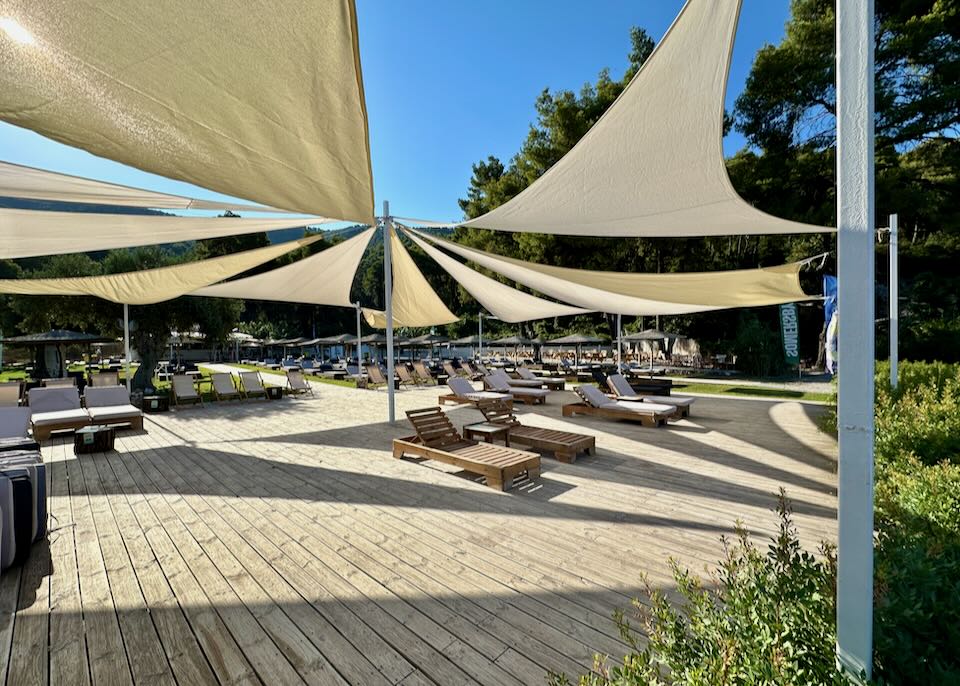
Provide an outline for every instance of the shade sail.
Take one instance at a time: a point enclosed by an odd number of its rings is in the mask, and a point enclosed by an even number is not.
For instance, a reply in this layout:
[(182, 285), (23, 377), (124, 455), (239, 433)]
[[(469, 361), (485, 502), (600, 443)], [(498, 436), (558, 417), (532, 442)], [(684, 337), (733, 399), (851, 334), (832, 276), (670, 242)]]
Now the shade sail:
[(349, 239), (318, 253), (291, 264), (256, 275), (199, 289), (190, 294), (198, 296), (236, 298), (350, 307), (354, 306), (350, 299), (350, 291), (355, 274), (371, 237), (375, 229), (371, 228)]
[(226, 201), (206, 200), (146, 190), (0, 161), (0, 197), (7, 197), (75, 203), (82, 203), (160, 209), (181, 209), (286, 212), (276, 208)]
[[(400, 240), (395, 231), (390, 231), (392, 253), (393, 281), (392, 313), (395, 327), (423, 327), (451, 323), (460, 319), (448, 309), (427, 281)], [(385, 329), (387, 321), (385, 311), (364, 308), (363, 313), (368, 323), (375, 328)]]
[(0, 258), (17, 258), (44, 255), (84, 252), (221, 237), (328, 223), (333, 221), (317, 217), (309, 218), (263, 219), (231, 217), (191, 217), (60, 212), (0, 208)]
[(366, 113), (359, 57), (356, 15), (353, 0), (288, 0), (276, 3), (115, 0), (109, 3), (0, 0), (0, 14), (7, 22), (0, 34), (0, 119), (96, 155), (233, 196), (289, 210), (372, 224), (373, 200)]
[(799, 283), (799, 271), (803, 262), (768, 268), (714, 272), (647, 274), (604, 272), (555, 267), (492, 254), (418, 232), (418, 235), (474, 262), (547, 295), (592, 310), (631, 315), (683, 314), (732, 307), (760, 306), (813, 299), (804, 293)]
[(587, 310), (546, 300), (518, 290), (508, 285), (486, 276), (451, 258), (411, 233), (406, 232), (413, 242), (435, 261), (489, 312), (504, 321), (513, 323), (538, 319), (584, 314)]
[(85, 277), (37, 279), (12, 279), (0, 280), (0, 293), (30, 295), (86, 295), (98, 297), (118, 303), (132, 305), (150, 304), (172, 299), (191, 292), (200, 287), (237, 275), (289, 252), (319, 240), (318, 236), (209, 259), (142, 271)]
[(535, 182), (511, 200), (464, 225), (510, 231), (599, 236), (700, 236), (742, 234), (781, 234), (826, 231), (831, 229), (781, 219), (761, 212), (742, 200), (733, 188), (725, 168), (722, 146), (725, 90), (741, 1), (737, 0), (690, 0), (639, 72), (609, 109), (572, 149)]

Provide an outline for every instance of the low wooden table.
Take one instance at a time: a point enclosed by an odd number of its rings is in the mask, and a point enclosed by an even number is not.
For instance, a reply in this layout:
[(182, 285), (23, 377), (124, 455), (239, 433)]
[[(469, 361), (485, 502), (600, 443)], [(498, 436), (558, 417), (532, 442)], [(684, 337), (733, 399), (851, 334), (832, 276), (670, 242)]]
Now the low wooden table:
[(277, 386), (267, 386), (265, 389), (268, 398), (272, 400), (279, 400), (283, 398), (283, 387)]
[(510, 426), (506, 425), (487, 422), (483, 422), (463, 426), (463, 433), (464, 437), (469, 440), (483, 440), (489, 443), (492, 443), (499, 438), (503, 438), (505, 446), (510, 447)]

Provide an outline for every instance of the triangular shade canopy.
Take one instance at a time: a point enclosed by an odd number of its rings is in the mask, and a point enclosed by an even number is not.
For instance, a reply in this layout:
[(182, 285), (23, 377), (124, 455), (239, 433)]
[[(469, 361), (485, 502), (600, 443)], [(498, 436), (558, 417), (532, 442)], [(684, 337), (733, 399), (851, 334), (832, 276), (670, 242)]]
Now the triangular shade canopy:
[(189, 293), (199, 288), (237, 275), (296, 249), (317, 241), (321, 237), (313, 237), (223, 256), (165, 267), (134, 272), (84, 277), (36, 279), (18, 279), (0, 280), (0, 293), (30, 295), (86, 295), (98, 297), (117, 303), (132, 305), (145, 305), (169, 300)]
[(636, 76), (602, 117), (572, 149), (533, 184), (511, 200), (480, 217), (463, 223), (468, 226), (510, 231), (599, 236), (699, 236), (745, 234), (784, 234), (832, 230), (782, 219), (761, 212), (742, 200), (733, 188), (725, 169), (722, 143), (725, 92), (741, 0), (690, 0)]
[(109, 214), (10, 209), (0, 208), (0, 258), (14, 258), (84, 252), (231, 236), (328, 223), (332, 221), (317, 217), (274, 219), (227, 217), (191, 217), (148, 215)]
[(486, 276), (451, 258), (408, 231), (407, 236), (430, 257), (436, 262), (488, 311), (503, 321), (513, 323), (538, 319), (575, 315), (587, 312), (587, 310), (549, 301), (518, 290), (508, 285)]
[(199, 289), (191, 294), (199, 296), (234, 298), (352, 307), (350, 291), (355, 274), (374, 230), (371, 228), (354, 237), (333, 246), (321, 252), (285, 266), (260, 274)]
[(373, 199), (366, 113), (360, 66), (355, 8), (352, 0), (294, 1), (268, 4), (223, 2), (116, 0), (109, 2), (39, 2), (35, 0), (1, 0), (0, 13), (5, 22), (0, 35), (0, 119), (99, 156), (236, 197), (295, 211), (373, 224)]
[(136, 188), (4, 162), (0, 162), (0, 197), (5, 197), (62, 202), (163, 209), (222, 210), (241, 211), (286, 212), (275, 208), (227, 201), (205, 200)]
[[(423, 327), (451, 323), (460, 319), (449, 310), (429, 284), (400, 240), (395, 231), (390, 230), (393, 272), (392, 313), (395, 327)], [(385, 312), (364, 308), (363, 312), (368, 324), (376, 328), (385, 329), (387, 321)]]
[(684, 314), (733, 307), (760, 306), (811, 299), (799, 285), (800, 262), (770, 268), (698, 273), (643, 274), (594, 271), (555, 267), (496, 255), (418, 232), (418, 236), (482, 266), (552, 297), (590, 310), (631, 315), (653, 315)]

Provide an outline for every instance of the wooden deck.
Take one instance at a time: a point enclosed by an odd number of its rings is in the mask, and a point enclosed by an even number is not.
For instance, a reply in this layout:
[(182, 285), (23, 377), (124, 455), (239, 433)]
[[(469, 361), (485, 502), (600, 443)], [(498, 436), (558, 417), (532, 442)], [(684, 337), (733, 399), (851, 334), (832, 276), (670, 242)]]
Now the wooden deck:
[[(720, 538), (737, 518), (763, 538), (773, 532), (775, 492), (782, 483), (793, 498), (800, 532), (808, 545), (835, 537), (834, 441), (817, 434), (811, 417), (819, 408), (792, 403), (700, 398), (697, 417), (657, 429), (593, 418), (560, 418), (560, 404), (574, 400), (570, 392), (545, 407), (519, 411), (524, 424), (597, 434), (597, 454), (567, 465), (545, 458), (541, 477), (505, 493), (496, 492), (444, 465), (391, 459), (391, 439), (411, 432), (403, 420), (393, 428), (384, 422), (386, 393), (315, 384), (317, 399), (211, 404), (146, 417), (145, 432), (118, 432), (117, 452), (76, 457), (64, 438), (45, 445), (51, 517), (49, 543), (36, 546), (27, 565), (0, 576), (0, 654), (7, 684), (441, 684), (537, 684), (548, 669), (574, 672), (590, 668), (593, 652), (623, 654), (610, 614), (639, 593), (641, 571), (656, 585), (670, 589), (669, 555), (699, 570), (720, 558)], [(398, 392), (398, 412), (436, 403), (436, 388)], [(458, 425), (482, 420), (477, 409), (461, 406), (450, 412)]]

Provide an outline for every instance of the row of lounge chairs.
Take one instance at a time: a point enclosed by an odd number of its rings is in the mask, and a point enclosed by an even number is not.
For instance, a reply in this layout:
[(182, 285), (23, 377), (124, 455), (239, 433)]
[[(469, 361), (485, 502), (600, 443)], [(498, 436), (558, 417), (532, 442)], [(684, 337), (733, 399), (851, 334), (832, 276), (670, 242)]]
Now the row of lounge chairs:
[[(229, 372), (215, 372), (209, 376), (214, 395), (218, 401), (229, 400), (239, 400), (261, 397), (267, 399), (269, 396), (259, 371), (241, 371), (238, 377)], [(176, 405), (187, 403), (203, 404), (203, 397), (199, 390), (199, 381), (188, 375), (173, 375), (171, 382), (171, 392)], [(313, 390), (300, 370), (292, 370), (287, 373), (287, 391), (292, 394), (306, 394), (315, 395)]]

